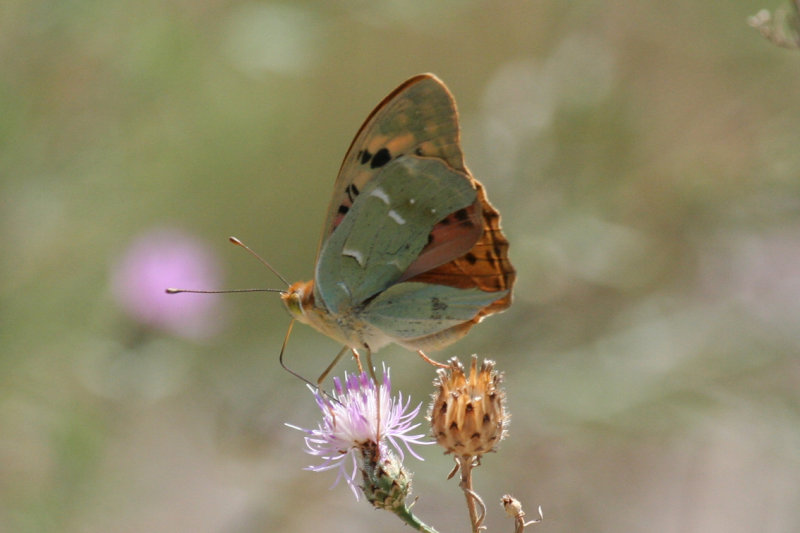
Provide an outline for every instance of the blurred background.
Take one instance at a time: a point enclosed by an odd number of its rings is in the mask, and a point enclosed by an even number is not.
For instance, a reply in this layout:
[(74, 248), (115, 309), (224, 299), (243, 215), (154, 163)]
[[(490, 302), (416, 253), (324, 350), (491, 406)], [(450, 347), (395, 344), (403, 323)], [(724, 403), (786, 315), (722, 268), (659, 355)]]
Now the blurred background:
[[(0, 530), (86, 532), (409, 531), (395, 517), (356, 502), (344, 484), (329, 490), (335, 475), (301, 470), (315, 460), (302, 451), (302, 434), (283, 425), (317, 426), (317, 409), (303, 384), (280, 370), (277, 357), (289, 320), (276, 294), (164, 297), (163, 287), (214, 288), (283, 287), (277, 278), (226, 238), (236, 234), (292, 281), (311, 278), (316, 247), (336, 172), (355, 131), (374, 106), (399, 83), (419, 72), (433, 71), (447, 83), (460, 106), (466, 161), (500, 211), (518, 275), (514, 305), (435, 357), (476, 354), (495, 359), (505, 379), (512, 420), (510, 436), (476, 473), (476, 488), (489, 505), (489, 531), (513, 530), (498, 504), (501, 494), (513, 492), (531, 516), (541, 504), (546, 522), (533, 528), (542, 532), (795, 532), (800, 522), (800, 52), (775, 47), (747, 25), (747, 17), (770, 5), (752, 1), (708, 2), (407, 1), (337, 2), (6, 0), (0, 16), (0, 270)], [(445, 481), (453, 461), (427, 446), (424, 463), (410, 459), (419, 516), (443, 532), (468, 530), (467, 512), (455, 480)], [(313, 380), (338, 351), (338, 345), (305, 326), (297, 326), (287, 349), (289, 363)], [(427, 403), (434, 371), (413, 354), (391, 346), (377, 355), (391, 367), (394, 387)]]

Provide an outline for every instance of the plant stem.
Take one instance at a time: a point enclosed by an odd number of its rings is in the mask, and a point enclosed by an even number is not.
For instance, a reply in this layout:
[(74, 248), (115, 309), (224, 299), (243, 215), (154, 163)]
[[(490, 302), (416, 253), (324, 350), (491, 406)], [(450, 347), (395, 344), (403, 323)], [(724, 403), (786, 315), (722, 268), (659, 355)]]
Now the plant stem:
[(394, 509), (393, 512), (408, 525), (418, 531), (421, 531), (427, 533), (438, 533), (435, 529), (419, 520), (411, 511), (408, 506), (402, 505), (404, 506)]
[(472, 533), (479, 533), (485, 516), (485, 505), (479, 495), (472, 489), (472, 470), (476, 465), (474, 456), (462, 456), (455, 459), (459, 465), (461, 472), (461, 477), (460, 486), (464, 492), (469, 513)]

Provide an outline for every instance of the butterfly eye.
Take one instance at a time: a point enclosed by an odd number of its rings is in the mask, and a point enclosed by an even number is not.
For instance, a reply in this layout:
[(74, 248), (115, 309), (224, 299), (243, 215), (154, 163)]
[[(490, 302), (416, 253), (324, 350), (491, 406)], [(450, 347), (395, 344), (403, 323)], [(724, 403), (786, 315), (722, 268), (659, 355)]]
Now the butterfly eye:
[(295, 292), (291, 292), (282, 297), (290, 314), (294, 317), (301, 317), (303, 314), (303, 310), (300, 295)]
[(305, 310), (309, 305), (313, 306), (313, 292), (308, 288), (309, 282), (296, 282), (290, 286), (288, 290), (281, 294), (281, 298), (290, 314), (293, 317), (304, 321), (305, 314)]

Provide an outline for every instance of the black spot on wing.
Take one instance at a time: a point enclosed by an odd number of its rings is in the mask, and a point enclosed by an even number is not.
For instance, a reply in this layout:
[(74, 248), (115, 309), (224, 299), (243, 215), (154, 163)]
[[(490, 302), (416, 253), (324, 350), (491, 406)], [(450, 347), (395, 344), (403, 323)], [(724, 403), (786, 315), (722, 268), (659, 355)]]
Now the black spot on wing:
[(472, 265), (473, 265), (477, 262), (477, 258), (475, 255), (470, 252), (469, 252), (463, 257)]
[(371, 168), (377, 168), (381, 167), (387, 163), (391, 160), (391, 154), (387, 148), (382, 148), (377, 151), (372, 158), (370, 165)]
[(459, 222), (463, 222), (469, 219), (469, 215), (467, 209), (463, 208), (455, 212), (455, 217)]
[(367, 150), (366, 149), (361, 152), (360, 153), (360, 160), (361, 164), (366, 164), (373, 157), (371, 153)]
[(349, 207), (343, 204), (341, 204), (338, 209), (338, 213), (342, 214), (342, 215), (346, 214), (349, 210)]
[(444, 314), (448, 307), (448, 304), (440, 300), (439, 298), (433, 297), (431, 300), (431, 309), (430, 318), (437, 320), (441, 320), (444, 316)]
[(348, 196), (349, 199), (351, 204), (354, 202), (355, 198), (359, 195), (359, 191), (355, 185), (351, 184), (346, 187), (345, 191)]

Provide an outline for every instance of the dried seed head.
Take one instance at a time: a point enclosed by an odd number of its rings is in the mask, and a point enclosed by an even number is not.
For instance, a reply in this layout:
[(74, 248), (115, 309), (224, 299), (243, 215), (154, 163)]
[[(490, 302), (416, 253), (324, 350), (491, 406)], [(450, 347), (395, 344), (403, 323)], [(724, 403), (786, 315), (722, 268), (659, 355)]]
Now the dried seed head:
[(473, 354), (469, 376), (465, 374), (463, 366), (457, 358), (450, 359), (449, 368), (437, 370), (438, 377), (433, 381), (436, 388), (428, 415), (436, 442), (448, 452), (461, 456), (472, 456), (479, 457), (490, 451), (494, 451), (497, 444), (505, 437), (510, 416), (505, 410), (505, 393), (500, 386), (503, 376), (494, 370), (494, 361), (484, 360), (479, 371), (477, 367), (477, 356)]

